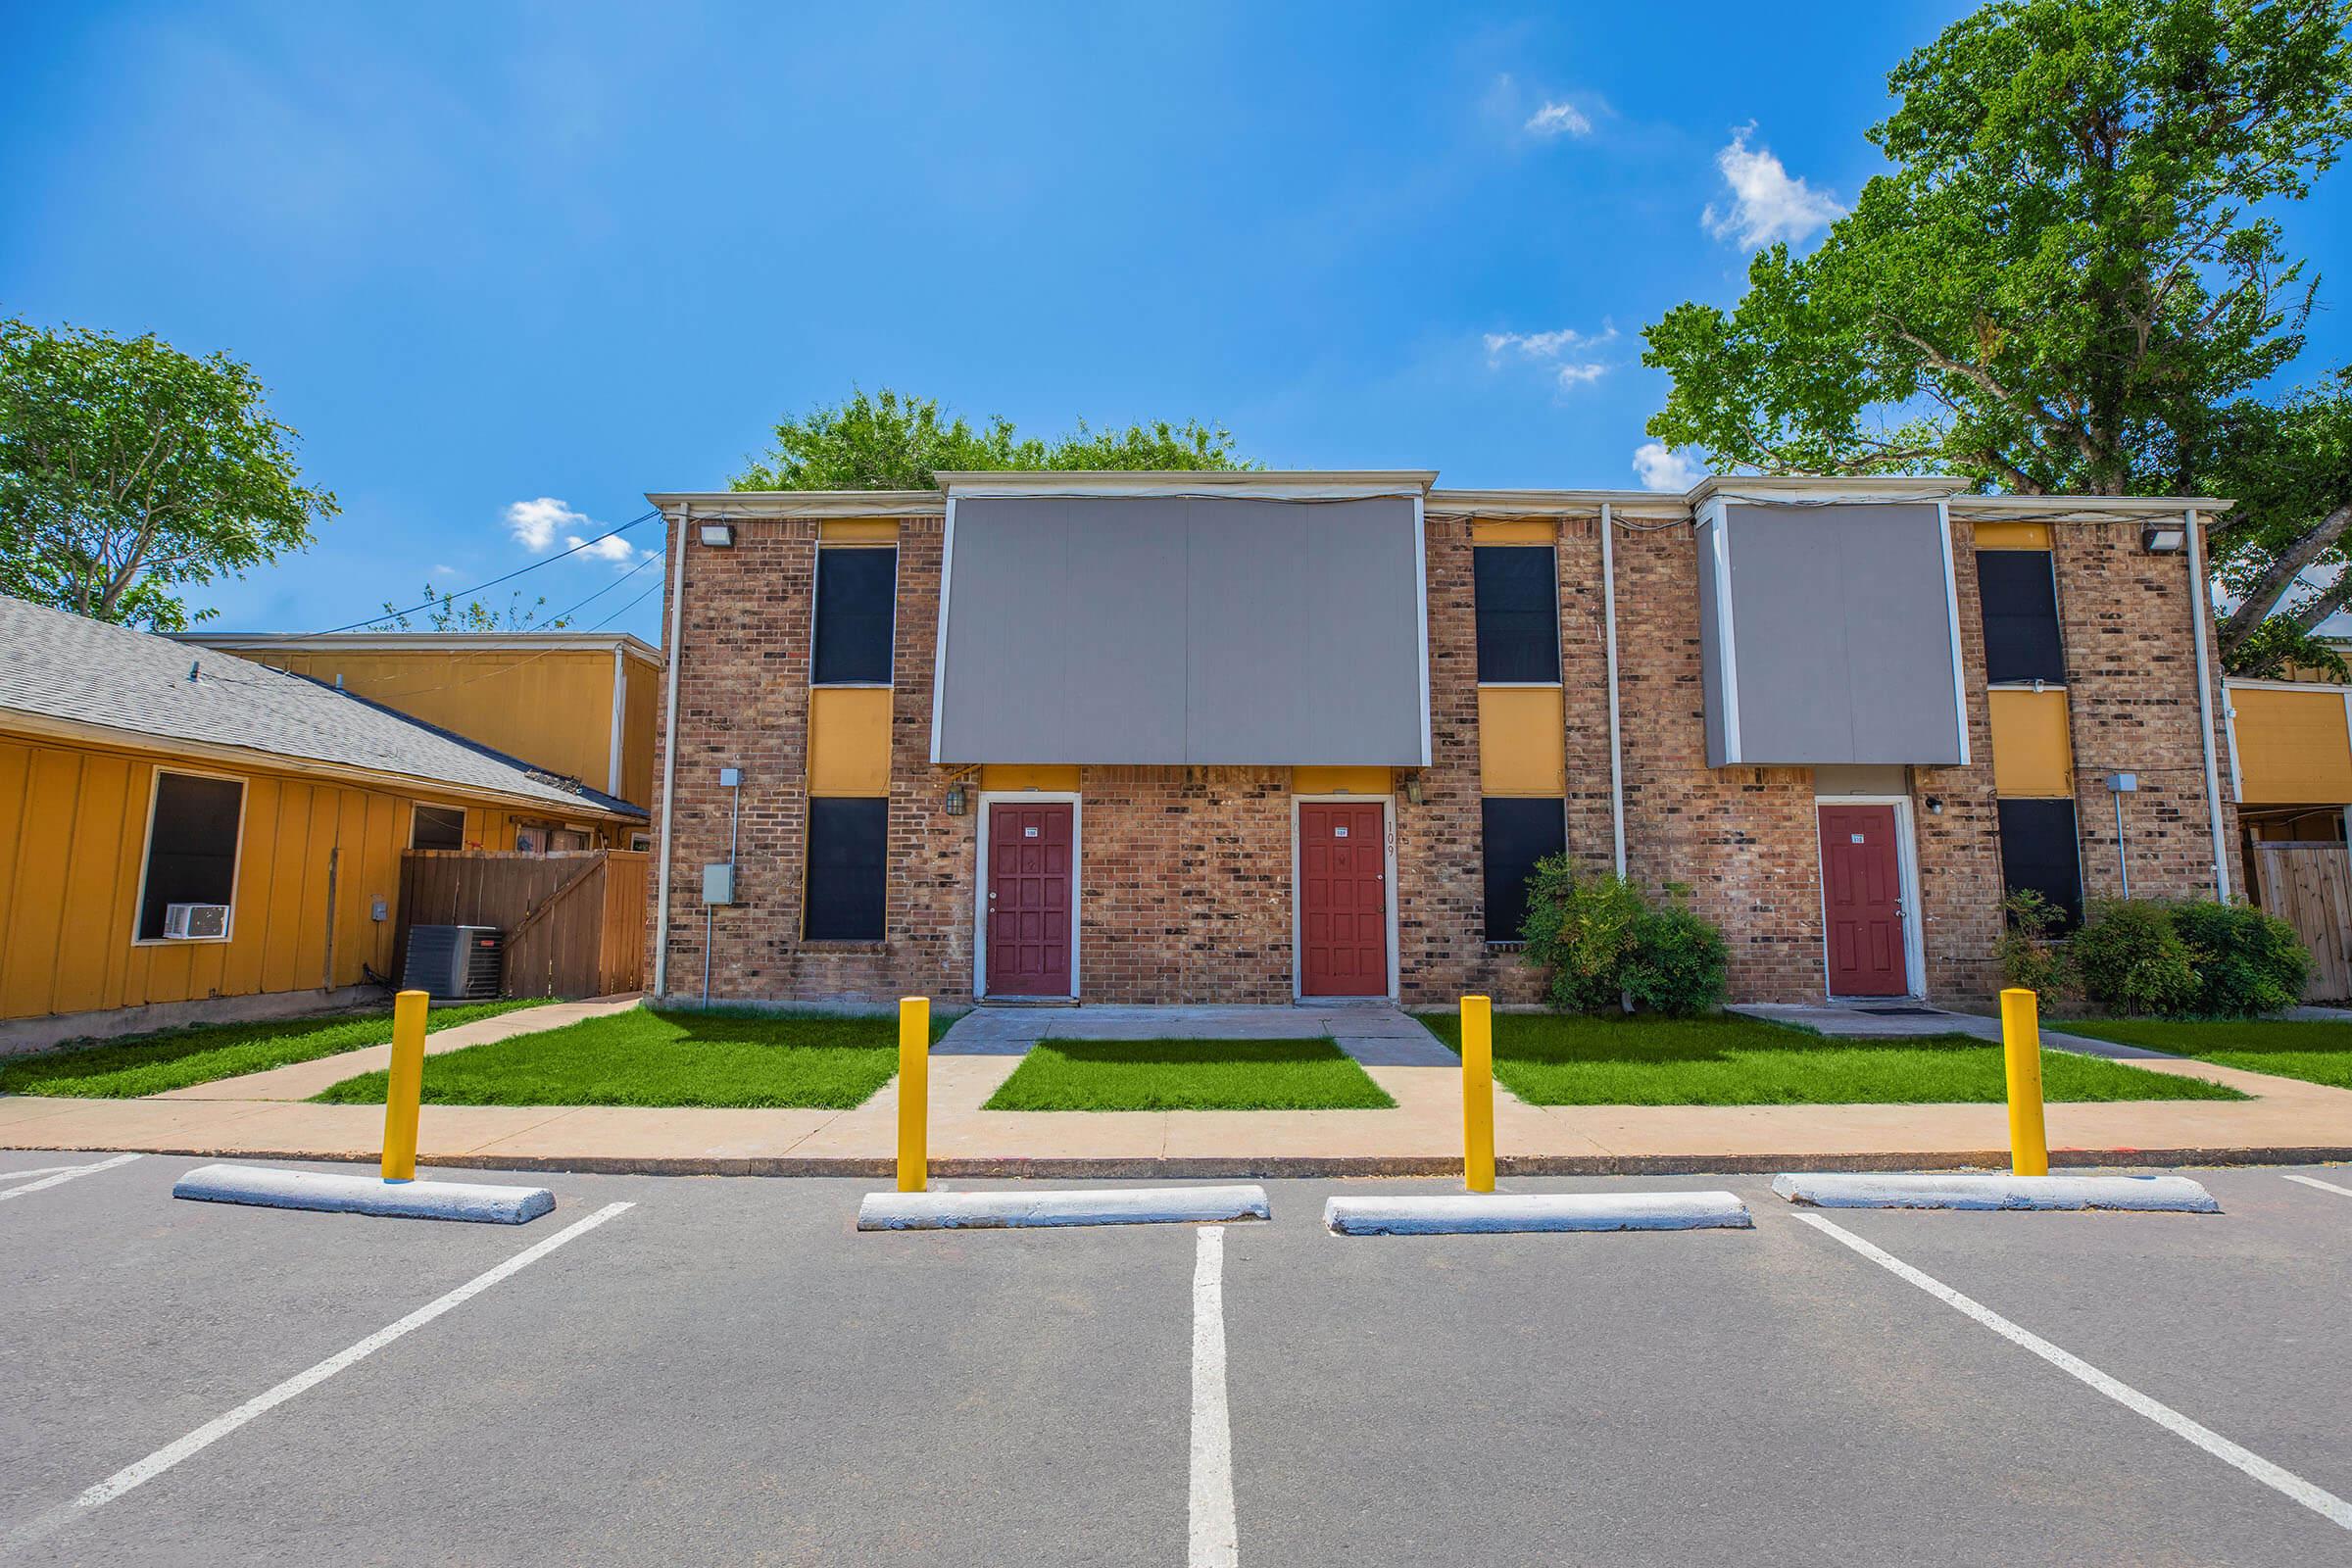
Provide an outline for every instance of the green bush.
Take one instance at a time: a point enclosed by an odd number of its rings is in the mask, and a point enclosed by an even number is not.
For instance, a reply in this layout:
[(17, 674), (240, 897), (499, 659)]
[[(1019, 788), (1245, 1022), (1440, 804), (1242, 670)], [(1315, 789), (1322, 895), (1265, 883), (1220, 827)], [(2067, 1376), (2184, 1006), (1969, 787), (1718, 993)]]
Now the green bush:
[(2053, 934), (2065, 917), (2065, 911), (2037, 891), (2024, 888), (2003, 901), (2004, 926), (1995, 950), (2005, 986), (2033, 990), (2045, 1005), (2064, 996), (2071, 987), (2072, 976), (2067, 946)]
[(2310, 971), (2310, 957), (2290, 923), (2246, 905), (2190, 901), (2172, 909), (2174, 929), (2188, 949), (2201, 987), (2192, 1010), (2208, 1017), (2245, 1017), (2281, 1010), (2299, 1003)]
[(1624, 992), (1638, 1006), (1678, 1018), (1709, 1011), (1722, 1004), (1726, 990), (1729, 951), (1722, 934), (1679, 898), (1668, 908), (1645, 910), (1634, 924), (1632, 949), (1621, 971)]
[(2110, 901), (2094, 906), (2090, 919), (2068, 943), (2068, 956), (2085, 998), (2098, 1009), (2119, 1014), (2180, 1014), (2194, 1010), (2202, 989), (2190, 948), (2175, 927), (2172, 907), (2154, 900)]
[(1588, 1012), (1618, 1004), (1623, 987), (1620, 974), (1632, 947), (1635, 924), (1646, 910), (1640, 891), (1620, 876), (1582, 876), (1566, 855), (1543, 858), (1530, 879), (1528, 910), (1522, 929), (1523, 962), (1551, 971), (1546, 998), (1555, 1009)]

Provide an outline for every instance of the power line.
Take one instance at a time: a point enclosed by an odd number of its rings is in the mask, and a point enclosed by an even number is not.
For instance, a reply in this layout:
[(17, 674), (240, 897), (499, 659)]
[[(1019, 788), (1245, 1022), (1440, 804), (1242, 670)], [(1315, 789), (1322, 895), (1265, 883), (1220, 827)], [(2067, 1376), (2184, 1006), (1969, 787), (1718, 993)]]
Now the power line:
[(555, 624), (573, 614), (590, 603), (624, 583), (663, 558), (657, 555), (648, 555), (634, 566), (612, 581), (572, 606), (550, 616), (551, 629), (562, 630), (561, 626)]
[(331, 635), (395, 620), (402, 615), (431, 609), (448, 600), (464, 595), (471, 595), (570, 557), (652, 519), (660, 514), (658, 509), (651, 510), (594, 538), (583, 540), (565, 551), (472, 587), (433, 597), (419, 604), (384, 612), (359, 621), (314, 633), (309, 635)]
[(662, 584), (658, 580), (654, 585), (587, 629), (597, 631), (662, 590)]

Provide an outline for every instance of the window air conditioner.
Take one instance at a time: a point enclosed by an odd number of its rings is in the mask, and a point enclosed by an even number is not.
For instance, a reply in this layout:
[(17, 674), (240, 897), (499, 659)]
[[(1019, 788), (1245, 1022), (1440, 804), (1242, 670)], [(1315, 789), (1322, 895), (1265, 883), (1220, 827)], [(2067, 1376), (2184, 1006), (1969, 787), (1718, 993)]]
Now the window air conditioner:
[(180, 903), (167, 905), (164, 934), (167, 940), (199, 940), (223, 938), (226, 934), (229, 908), (226, 905)]

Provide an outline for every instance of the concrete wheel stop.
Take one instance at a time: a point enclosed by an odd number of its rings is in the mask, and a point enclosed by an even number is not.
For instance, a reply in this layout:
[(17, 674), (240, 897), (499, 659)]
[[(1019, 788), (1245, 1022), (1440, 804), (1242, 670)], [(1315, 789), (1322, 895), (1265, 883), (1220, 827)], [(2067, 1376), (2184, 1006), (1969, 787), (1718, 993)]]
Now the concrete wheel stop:
[(1211, 1223), (1269, 1219), (1268, 1198), (1262, 1185), (1043, 1191), (921, 1192), (872, 1193), (861, 1200), (856, 1227), (860, 1231), (1089, 1226), (1123, 1224)]
[(215, 1163), (191, 1170), (174, 1184), (174, 1199), (394, 1217), (520, 1225), (552, 1210), (554, 1197), (547, 1189), (423, 1180), (400, 1182), (356, 1174), (312, 1172)]
[(2220, 1213), (2220, 1205), (2199, 1182), (2180, 1176), (2016, 1175), (1996, 1173), (1885, 1174), (1884, 1173), (1781, 1173), (1772, 1182), (1773, 1191), (1793, 1203), (1828, 1208), (1925, 1208), (1978, 1210), (2099, 1210)]
[(1337, 1197), (1327, 1200), (1324, 1220), (1332, 1234), (1349, 1236), (1684, 1230), (1709, 1228), (1752, 1229), (1752, 1220), (1744, 1203), (1729, 1191), (1601, 1194), (1468, 1194), (1434, 1196)]

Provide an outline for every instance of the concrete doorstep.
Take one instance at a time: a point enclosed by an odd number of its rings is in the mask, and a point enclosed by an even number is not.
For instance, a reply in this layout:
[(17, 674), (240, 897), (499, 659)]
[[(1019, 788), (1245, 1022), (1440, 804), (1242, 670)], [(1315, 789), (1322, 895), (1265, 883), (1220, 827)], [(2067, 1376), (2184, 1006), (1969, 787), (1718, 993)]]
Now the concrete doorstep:
[(1079, 1226), (1149, 1223), (1215, 1223), (1271, 1217), (1264, 1187), (1252, 1185), (1030, 1192), (939, 1192), (868, 1194), (860, 1203), (857, 1228), (862, 1231)]
[(280, 1170), (266, 1167), (214, 1164), (192, 1169), (173, 1186), (174, 1199), (394, 1217), (512, 1224), (522, 1224), (553, 1209), (554, 1196), (547, 1189), (433, 1181), (395, 1182), (368, 1175)]
[(1681, 1193), (1599, 1194), (1472, 1194), (1438, 1196), (1336, 1197), (1326, 1200), (1325, 1225), (1335, 1235), (1408, 1235), (1753, 1228), (1748, 1209), (1736, 1196), (1723, 1190)]
[(1935, 1208), (1980, 1210), (2112, 1210), (2220, 1213), (2220, 1206), (2201, 1183), (2180, 1176), (2113, 1176), (1965, 1174), (1860, 1174), (1816, 1172), (1779, 1174), (1772, 1183), (1773, 1191), (1795, 1204), (1839, 1208)]

